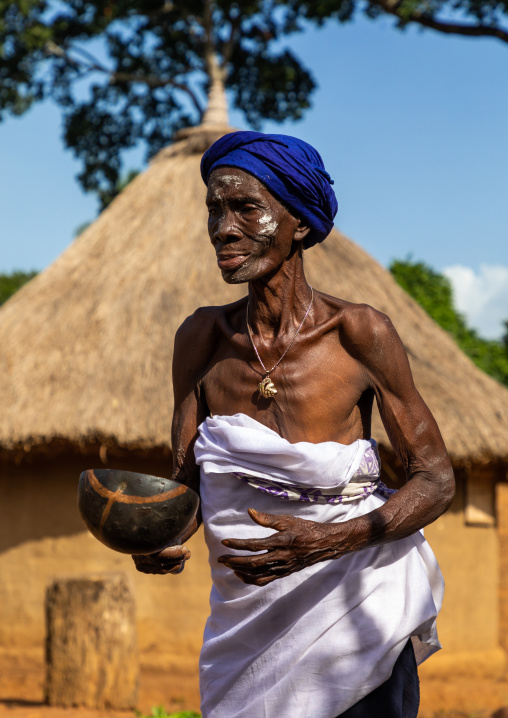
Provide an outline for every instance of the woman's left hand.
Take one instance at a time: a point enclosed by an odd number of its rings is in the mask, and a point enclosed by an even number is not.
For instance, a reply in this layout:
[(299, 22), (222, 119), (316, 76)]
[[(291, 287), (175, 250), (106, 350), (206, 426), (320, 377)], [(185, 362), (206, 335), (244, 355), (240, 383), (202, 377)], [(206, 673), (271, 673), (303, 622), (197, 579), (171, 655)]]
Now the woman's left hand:
[(239, 556), (226, 554), (219, 557), (218, 561), (230, 568), (244, 583), (262, 586), (321, 561), (337, 558), (347, 552), (347, 547), (338, 548), (341, 526), (336, 524), (323, 524), (294, 517), (290, 515), (275, 515), (258, 512), (250, 508), (248, 512), (253, 521), (264, 527), (275, 529), (277, 533), (263, 539), (223, 539), (222, 544), (228, 548), (245, 551), (266, 552), (252, 556)]

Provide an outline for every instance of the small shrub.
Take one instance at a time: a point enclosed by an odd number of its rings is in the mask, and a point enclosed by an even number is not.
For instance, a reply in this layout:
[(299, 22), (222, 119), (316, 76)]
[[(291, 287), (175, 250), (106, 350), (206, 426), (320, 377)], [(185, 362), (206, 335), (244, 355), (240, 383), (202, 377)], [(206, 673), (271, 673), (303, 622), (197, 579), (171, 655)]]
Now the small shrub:
[(0, 305), (7, 301), (21, 286), (36, 276), (37, 272), (33, 271), (27, 272), (18, 270), (7, 274), (0, 274)]
[(201, 718), (201, 714), (197, 712), (193, 711), (179, 711), (171, 713), (167, 713), (163, 706), (158, 706), (153, 708), (152, 706), (151, 713), (147, 715), (140, 712), (136, 712), (137, 718)]

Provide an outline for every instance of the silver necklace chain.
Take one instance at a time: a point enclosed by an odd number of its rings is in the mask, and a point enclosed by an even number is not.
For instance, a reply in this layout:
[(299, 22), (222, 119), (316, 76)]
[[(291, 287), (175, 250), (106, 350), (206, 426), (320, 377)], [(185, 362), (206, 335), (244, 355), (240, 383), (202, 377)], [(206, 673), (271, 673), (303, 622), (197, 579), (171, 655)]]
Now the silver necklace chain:
[(267, 370), (263, 362), (255, 345), (251, 331), (249, 321), (249, 300), (247, 304), (246, 319), (248, 333), (250, 341), (258, 359), (266, 375), (269, 376), (278, 366), (282, 361), (294, 343), (309, 313), (313, 303), (313, 289), (311, 286), (311, 300), (303, 318), (291, 341), (275, 365), (269, 370)]

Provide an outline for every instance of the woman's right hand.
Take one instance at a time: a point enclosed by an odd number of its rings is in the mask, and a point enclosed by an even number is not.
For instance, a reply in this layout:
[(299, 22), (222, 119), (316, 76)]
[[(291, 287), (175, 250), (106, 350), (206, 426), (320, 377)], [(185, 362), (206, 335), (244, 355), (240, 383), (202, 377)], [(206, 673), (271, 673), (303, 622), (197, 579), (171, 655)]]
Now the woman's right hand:
[(169, 547), (158, 553), (147, 555), (136, 555), (132, 556), (137, 570), (143, 573), (150, 574), (177, 574), (182, 572), (186, 562), (191, 556), (191, 552), (184, 546), (177, 545)]

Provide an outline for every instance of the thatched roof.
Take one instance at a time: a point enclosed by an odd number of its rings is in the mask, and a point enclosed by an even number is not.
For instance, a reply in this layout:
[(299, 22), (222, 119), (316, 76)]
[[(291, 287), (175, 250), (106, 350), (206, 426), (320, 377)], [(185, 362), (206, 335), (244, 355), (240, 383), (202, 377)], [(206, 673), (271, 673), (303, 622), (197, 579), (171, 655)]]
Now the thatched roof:
[[(224, 129), (209, 127), (196, 129), (157, 156), (152, 163), (51, 266), (19, 291), (0, 310), (0, 454), (56, 447), (77, 450), (97, 443), (140, 450), (169, 450), (172, 409), (171, 370), (173, 335), (184, 318), (202, 304), (223, 304), (245, 294), (245, 289), (224, 284), (208, 242), (204, 201), (205, 190), (199, 174), (200, 154)], [(389, 314), (398, 329), (409, 353), (417, 385), (437, 419), (454, 462), (484, 461), (490, 458), (508, 459), (508, 391), (476, 368), (454, 343), (396, 284), (389, 273), (353, 242), (334, 231), (326, 241), (305, 254), (307, 278), (318, 289), (355, 302), (366, 302)], [(377, 417), (372, 432), (386, 446), (388, 440)]]

